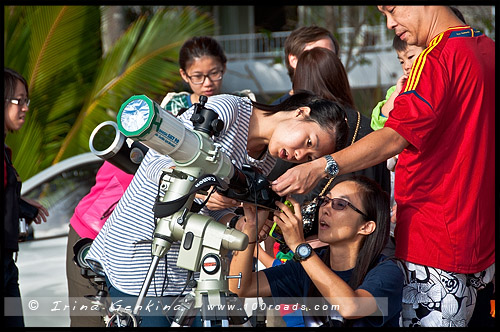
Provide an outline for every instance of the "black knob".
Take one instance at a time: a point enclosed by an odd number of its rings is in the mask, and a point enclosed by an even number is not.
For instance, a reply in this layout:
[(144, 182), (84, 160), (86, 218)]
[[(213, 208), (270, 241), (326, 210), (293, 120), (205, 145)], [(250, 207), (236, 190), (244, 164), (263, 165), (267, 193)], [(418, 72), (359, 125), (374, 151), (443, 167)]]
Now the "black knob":
[(194, 113), (191, 118), (190, 120), (194, 123), (192, 124), (202, 124), (204, 122), (204, 118), (201, 114), (197, 113)]
[(222, 120), (218, 119), (214, 119), (211, 124), (211, 125), (213, 129), (216, 133), (220, 133), (224, 127), (224, 122)]
[(199, 102), (203, 107), (204, 105), (208, 100), (208, 97), (204, 95), (200, 95), (199, 100)]

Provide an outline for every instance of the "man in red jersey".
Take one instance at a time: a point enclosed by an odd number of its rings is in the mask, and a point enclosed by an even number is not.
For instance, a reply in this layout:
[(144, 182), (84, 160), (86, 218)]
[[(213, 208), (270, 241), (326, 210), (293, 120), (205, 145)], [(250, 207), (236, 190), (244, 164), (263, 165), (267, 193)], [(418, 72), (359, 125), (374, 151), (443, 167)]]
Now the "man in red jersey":
[(448, 6), (379, 6), (379, 10), (386, 16), (388, 28), (409, 44), (426, 48), (415, 61), (405, 87), (395, 101), (393, 110), (384, 128), (368, 135), (354, 144), (333, 154), (290, 169), (273, 183), (273, 189), (280, 195), (308, 192), (322, 178), (351, 172), (371, 166), (399, 153), (395, 183), (395, 198), (397, 202), (396, 256), (406, 262), (407, 278), (403, 296), (403, 326), (466, 326), (473, 312), (477, 290), (492, 280), (495, 270), (495, 172), (494, 168), (495, 134), (495, 45), (490, 38), (460, 21)]

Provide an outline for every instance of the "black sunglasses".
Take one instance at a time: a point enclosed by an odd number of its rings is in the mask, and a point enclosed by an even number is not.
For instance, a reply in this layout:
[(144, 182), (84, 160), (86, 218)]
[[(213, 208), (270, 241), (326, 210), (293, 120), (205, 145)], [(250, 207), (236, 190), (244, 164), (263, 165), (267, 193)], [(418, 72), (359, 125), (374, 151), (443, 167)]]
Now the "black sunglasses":
[(353, 205), (353, 204), (346, 200), (342, 198), (330, 198), (327, 196), (320, 196), (319, 199), (321, 208), (323, 206), (324, 206), (330, 202), (331, 202), (331, 207), (336, 210), (343, 210), (348, 206), (363, 216), (367, 219), (369, 219), (369, 217), (364, 213)]

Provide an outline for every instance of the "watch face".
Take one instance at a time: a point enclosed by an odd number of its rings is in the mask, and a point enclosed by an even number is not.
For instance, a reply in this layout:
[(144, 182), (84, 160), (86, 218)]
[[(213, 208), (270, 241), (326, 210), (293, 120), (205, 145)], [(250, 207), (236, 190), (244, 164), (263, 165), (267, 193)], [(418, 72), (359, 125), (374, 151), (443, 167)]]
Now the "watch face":
[(309, 246), (303, 245), (302, 245), (298, 247), (298, 254), (302, 257), (308, 257), (311, 251)]
[(327, 156), (324, 156), (327, 161), (327, 163), (325, 168), (325, 172), (326, 172), (328, 177), (335, 177), (338, 173), (339, 171), (337, 163), (334, 160), (330, 155), (325, 155)]

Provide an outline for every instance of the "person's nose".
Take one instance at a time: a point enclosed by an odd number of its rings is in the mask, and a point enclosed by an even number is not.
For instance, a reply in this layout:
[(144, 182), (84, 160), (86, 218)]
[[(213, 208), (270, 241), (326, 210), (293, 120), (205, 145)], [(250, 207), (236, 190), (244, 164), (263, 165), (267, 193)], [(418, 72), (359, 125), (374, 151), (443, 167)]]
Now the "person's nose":
[(307, 156), (308, 152), (306, 150), (302, 149), (297, 149), (296, 151), (295, 149), (294, 155), (295, 159), (300, 162), (307, 161)]
[(203, 86), (212, 86), (214, 83), (210, 78), (209, 76), (206, 76), (203, 83)]
[(396, 21), (392, 19), (391, 15), (387, 14), (389, 15), (386, 15), (386, 24), (388, 29), (393, 30), (397, 26), (397, 22)]
[(409, 75), (410, 71), (411, 71), (412, 63), (408, 61), (407, 60), (404, 64), (404, 73), (407, 75)]

